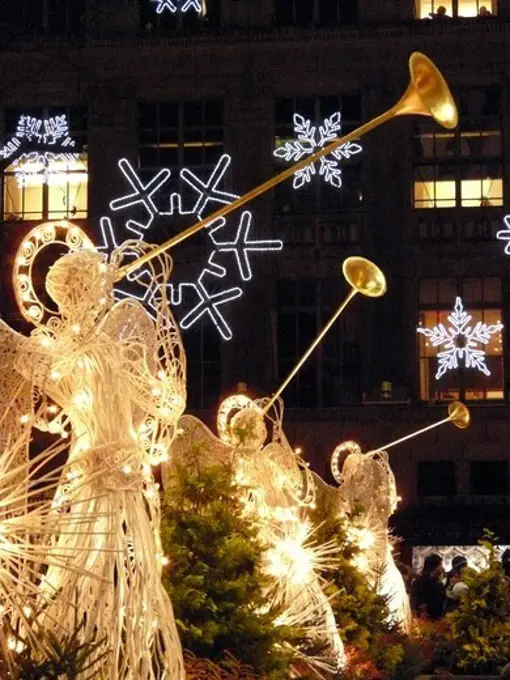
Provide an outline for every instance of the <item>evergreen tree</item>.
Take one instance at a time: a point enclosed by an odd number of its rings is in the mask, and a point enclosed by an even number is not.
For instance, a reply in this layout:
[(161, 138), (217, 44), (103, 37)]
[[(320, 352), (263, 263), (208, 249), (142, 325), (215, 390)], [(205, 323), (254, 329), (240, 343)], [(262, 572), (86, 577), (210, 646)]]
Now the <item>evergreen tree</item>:
[(244, 514), (240, 493), (230, 468), (218, 466), (192, 471), (184, 466), (174, 469), (163, 503), (162, 534), (163, 548), (170, 561), (163, 580), (171, 598), (184, 649), (200, 657), (218, 661), (230, 653), (242, 662), (273, 678), (289, 678), (288, 670), (292, 654), (286, 642), (290, 640), (290, 632), (286, 627), (276, 625), (277, 612), (268, 611), (264, 596), (265, 580), (260, 570), (263, 548), (258, 539), (257, 529)]
[(510, 588), (505, 578), (501, 564), (496, 557), (493, 542), (495, 537), (488, 531), (481, 543), (489, 551), (489, 567), (479, 572), (466, 568), (463, 573), (463, 581), (468, 587), (457, 609), (446, 616), (449, 625), (449, 639), (452, 645), (455, 666), (464, 673), (485, 674), (499, 674), (510, 659)]

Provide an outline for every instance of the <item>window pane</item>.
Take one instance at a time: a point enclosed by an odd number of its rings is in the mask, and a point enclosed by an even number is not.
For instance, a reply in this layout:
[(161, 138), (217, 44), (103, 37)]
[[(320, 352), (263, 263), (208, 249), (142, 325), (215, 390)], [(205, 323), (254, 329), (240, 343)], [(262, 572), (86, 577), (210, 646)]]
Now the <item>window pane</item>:
[(456, 488), (455, 465), (454, 461), (442, 461), (438, 462), (418, 462), (418, 494), (421, 496), (448, 496), (456, 494)]
[(50, 166), (50, 174), (48, 180), (48, 219), (59, 219), (66, 217), (85, 218), (87, 214), (87, 207), (88, 175), (86, 161), (77, 161), (70, 164), (53, 162)]
[(43, 184), (41, 179), (26, 186), (19, 186), (17, 179), (14, 175), (6, 172), (4, 178), (4, 220), (11, 220), (21, 219), (32, 220), (39, 220), (43, 218)]
[(508, 461), (473, 461), (471, 464), (470, 477), (471, 493), (475, 495), (508, 495)]

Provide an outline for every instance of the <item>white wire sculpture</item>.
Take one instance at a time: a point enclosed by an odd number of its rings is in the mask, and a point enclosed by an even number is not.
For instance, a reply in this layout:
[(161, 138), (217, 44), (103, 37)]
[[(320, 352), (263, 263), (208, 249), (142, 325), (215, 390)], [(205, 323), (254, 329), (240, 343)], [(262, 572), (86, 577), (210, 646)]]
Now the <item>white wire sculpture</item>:
[[(392, 552), (393, 548), (388, 526), (389, 518), (396, 509), (398, 502), (395, 478), (389, 463), (387, 452), (381, 450), (362, 454), (360, 447), (354, 442), (345, 442), (336, 448), (331, 461), (332, 473), (340, 487), (337, 493), (343, 512), (356, 517), (356, 524), (350, 528), (351, 538), (357, 544), (361, 551), (356, 560), (357, 567), (367, 575), (368, 581), (377, 586), (378, 593), (386, 599), (392, 622), (396, 623), (404, 630), (409, 630), (411, 623), (411, 613), (408, 595), (402, 575), (396, 565)], [(340, 470), (339, 459), (342, 454), (348, 454)]]
[(320, 574), (335, 563), (335, 547), (331, 544), (320, 544), (314, 540), (314, 527), (306, 516), (306, 509), (315, 503), (315, 488), (311, 473), (290, 446), (282, 430), (282, 410), (280, 401), (272, 413), (272, 440), (266, 445), (268, 433), (264, 421), (263, 408), (268, 400), (255, 402), (243, 395), (236, 395), (224, 401), (218, 412), (219, 440), (196, 418), (184, 416), (179, 423), (182, 433), (173, 443), (171, 459), (179, 464), (196, 465), (200, 467), (227, 463), (233, 465), (237, 485), (243, 490), (242, 499), (246, 514), (256, 523), (261, 541), (265, 547), (263, 570), (272, 581), (267, 593), (267, 608), (277, 607), (280, 612), (279, 623), (298, 626), (316, 649), (321, 649), (321, 654), (302, 657), (311, 667), (337, 670), (345, 666), (346, 658), (330, 603), (324, 592), (324, 583)]
[[(150, 247), (138, 241), (125, 243), (113, 253), (109, 262), (93, 248), (78, 249), (60, 258), (46, 275), (46, 291), (59, 309), (45, 324), (36, 316), (37, 327), (30, 337), (19, 336), (3, 323), (1, 329), (9, 346), (14, 348), (13, 378), (44, 402), (61, 411), (55, 430), (67, 436), (66, 426), (70, 428), (69, 457), (47, 517), (52, 539), (46, 549), (47, 569), (38, 586), (39, 601), (44, 604), (38, 623), (58, 636), (71, 631), (76, 621), (84, 621), (83, 639), (102, 641), (109, 652), (102, 677), (106, 680), (181, 680), (184, 676), (182, 654), (171, 604), (160, 580), (163, 558), (159, 534), (159, 496), (150, 465), (169, 448), (186, 401), (184, 349), (166, 297), (166, 286), (173, 262), (167, 254), (159, 257), (150, 264), (151, 284), (157, 283), (160, 293), (156, 301), (156, 321), (152, 320), (137, 300), (113, 301), (113, 286), (118, 270), (127, 258), (144, 254)], [(30, 426), (33, 416), (20, 412), (14, 397), (1, 409), (6, 418)], [(15, 278), (15, 286), (24, 285)]]

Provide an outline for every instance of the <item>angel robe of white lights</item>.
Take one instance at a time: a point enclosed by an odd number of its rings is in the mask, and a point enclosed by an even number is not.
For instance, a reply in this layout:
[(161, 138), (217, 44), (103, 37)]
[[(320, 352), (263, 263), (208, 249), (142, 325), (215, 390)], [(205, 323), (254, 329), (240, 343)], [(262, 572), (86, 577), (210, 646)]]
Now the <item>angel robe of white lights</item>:
[(345, 666), (346, 660), (343, 644), (338, 632), (332, 608), (323, 590), (320, 577), (321, 568), (326, 567), (331, 556), (328, 547), (315, 544), (313, 540), (313, 527), (305, 518), (306, 506), (313, 503), (314, 493), (312, 477), (288, 443), (281, 428), (281, 419), (278, 415), (273, 426), (273, 441), (264, 447), (267, 433), (260, 407), (252, 401), (252, 406), (239, 411), (233, 418), (227, 436), (222, 425), (218, 420), (218, 429), (223, 441), (218, 440), (198, 419), (185, 415), (178, 424), (183, 434), (176, 438), (172, 447), (172, 459), (177, 463), (205, 467), (216, 464), (233, 464), (237, 483), (246, 490), (243, 500), (248, 514), (258, 526), (260, 540), (266, 548), (262, 567), (272, 583), (267, 592), (267, 606), (280, 609), (280, 623), (299, 626), (312, 644), (321, 650), (314, 658), (304, 657), (312, 666), (339, 669)]
[(350, 453), (345, 460), (341, 475), (341, 484), (338, 494), (346, 512), (362, 511), (356, 522), (366, 534), (360, 538), (367, 544), (361, 553), (366, 560), (361, 568), (366, 570), (369, 580), (377, 584), (378, 593), (387, 600), (391, 620), (398, 624), (403, 630), (409, 631), (411, 623), (411, 613), (409, 599), (401, 572), (396, 565), (393, 557), (388, 525), (389, 518), (397, 507), (397, 495), (395, 478), (388, 461), (388, 453), (383, 451), (365, 453), (357, 452)]
[[(72, 429), (69, 462), (54, 499), (54, 515), (63, 519), (62, 527), (55, 535), (50, 555), (69, 555), (73, 570), (51, 565), (39, 587), (45, 606), (40, 622), (57, 636), (73, 631), (75, 623), (85, 619), (84, 640), (105, 641), (101, 651), (109, 651), (101, 676), (106, 680), (181, 680), (184, 676), (182, 653), (171, 604), (160, 580), (162, 560), (159, 532), (159, 495), (148, 464), (151, 456), (169, 446), (185, 404), (185, 361), (181, 341), (163, 291), (172, 266), (169, 257), (158, 258), (159, 274), (152, 268), (152, 283), (158, 283), (157, 318), (154, 323), (138, 301), (127, 300), (114, 304), (112, 291), (116, 273), (126, 252), (139, 254), (148, 248), (145, 244), (128, 242), (114, 254), (110, 265), (101, 254), (89, 250), (71, 253), (59, 259), (46, 276), (47, 291), (57, 305), (62, 319), (33, 334), (22, 343), (17, 355), (17, 370), (61, 407)], [(93, 524), (84, 530), (81, 517), (89, 516)]]

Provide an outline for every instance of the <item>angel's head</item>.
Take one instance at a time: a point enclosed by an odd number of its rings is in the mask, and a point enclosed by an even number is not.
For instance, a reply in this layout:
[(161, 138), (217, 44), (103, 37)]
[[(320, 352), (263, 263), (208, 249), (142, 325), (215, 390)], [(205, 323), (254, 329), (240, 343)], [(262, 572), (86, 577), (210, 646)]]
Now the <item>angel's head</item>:
[(67, 322), (84, 328), (95, 322), (106, 312), (113, 297), (114, 271), (106, 262), (106, 256), (92, 250), (84, 250), (69, 253), (58, 259), (49, 270), (46, 279), (46, 289), (51, 298), (57, 305), (60, 313)]

